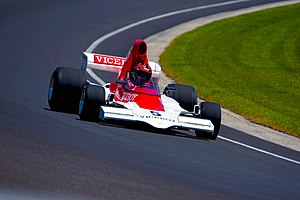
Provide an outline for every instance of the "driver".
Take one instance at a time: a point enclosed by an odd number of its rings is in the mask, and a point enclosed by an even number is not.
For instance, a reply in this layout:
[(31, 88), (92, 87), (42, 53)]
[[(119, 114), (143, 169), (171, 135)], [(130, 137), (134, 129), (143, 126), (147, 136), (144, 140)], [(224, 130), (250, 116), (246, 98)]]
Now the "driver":
[(152, 70), (150, 66), (148, 65), (139, 63), (139, 64), (136, 65), (132, 71), (131, 76), (133, 77), (131, 77), (135, 82), (143, 84), (149, 83), (150, 80), (152, 75)]
[(120, 79), (126, 80), (127, 73), (129, 72), (130, 74), (134, 71), (135, 67), (139, 64), (147, 66), (151, 69), (148, 64), (148, 59), (146, 54), (147, 52), (147, 46), (146, 41), (138, 39), (140, 40), (136, 40), (133, 45), (126, 58), (126, 60), (117, 79), (118, 80), (122, 80)]

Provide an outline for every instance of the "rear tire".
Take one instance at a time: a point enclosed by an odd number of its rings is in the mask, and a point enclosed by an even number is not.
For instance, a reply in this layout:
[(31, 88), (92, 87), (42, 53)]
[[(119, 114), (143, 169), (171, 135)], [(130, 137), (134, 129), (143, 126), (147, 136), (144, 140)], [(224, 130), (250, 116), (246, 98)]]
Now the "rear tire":
[(194, 107), (197, 103), (197, 99), (198, 97), (196, 91), (193, 87), (185, 85), (177, 84), (168, 84), (164, 90), (164, 92), (163, 92), (165, 95), (174, 99), (179, 103), (182, 108), (190, 112), (193, 112), (194, 108)]
[(214, 129), (213, 133), (204, 132), (200, 131), (195, 131), (197, 137), (215, 140), (217, 137), (218, 136), (221, 124), (221, 109), (220, 105), (212, 102), (202, 102), (200, 105), (200, 116), (202, 119), (206, 119), (210, 120), (213, 124), (214, 125)]
[(51, 109), (57, 111), (72, 113), (78, 113), (78, 105), (82, 89), (85, 84), (86, 80), (84, 75), (82, 71), (77, 69), (68, 68), (62, 67), (57, 67), (53, 73), (50, 81), (48, 93), (48, 103)]
[(79, 105), (79, 115), (81, 120), (98, 122), (99, 118), (100, 106), (104, 106), (105, 104), (105, 89), (101, 86), (87, 84), (83, 90), (82, 91), (80, 100)]

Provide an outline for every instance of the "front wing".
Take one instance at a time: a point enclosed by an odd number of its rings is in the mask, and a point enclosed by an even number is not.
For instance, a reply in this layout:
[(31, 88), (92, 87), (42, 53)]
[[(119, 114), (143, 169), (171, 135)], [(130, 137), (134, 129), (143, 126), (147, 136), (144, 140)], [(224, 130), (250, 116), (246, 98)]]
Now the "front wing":
[[(190, 116), (182, 116), (178, 114), (174, 116), (174, 113), (170, 113), (162, 112), (155, 111), (144, 110), (144, 112), (137, 112), (130, 109), (124, 108), (113, 107), (105, 106), (101, 106), (100, 111), (99, 117), (101, 120), (110, 119), (121, 120), (134, 121), (143, 122), (148, 124), (156, 128), (165, 129), (171, 128), (184, 129), (189, 129), (213, 133), (214, 129), (214, 126), (210, 120), (192, 117)], [(145, 111), (149, 114), (145, 114)]]

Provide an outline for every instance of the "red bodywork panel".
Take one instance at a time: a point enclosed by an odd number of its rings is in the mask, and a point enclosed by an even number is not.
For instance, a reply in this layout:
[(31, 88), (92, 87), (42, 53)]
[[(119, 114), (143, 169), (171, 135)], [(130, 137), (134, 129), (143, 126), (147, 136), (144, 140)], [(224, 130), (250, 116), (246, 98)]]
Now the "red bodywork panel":
[[(126, 59), (119, 75), (117, 79), (119, 80), (122, 79), (126, 80), (126, 75), (128, 71), (132, 71), (135, 66), (139, 63), (148, 65), (147, 50), (147, 46), (144, 40), (136, 40), (133, 45)], [(142, 49), (142, 53), (141, 51)]]
[(159, 89), (156, 83), (146, 84), (140, 85), (136, 84), (132, 81), (129, 81), (125, 84), (118, 84), (114, 82), (110, 84), (110, 92), (114, 94), (114, 100), (120, 102), (128, 103), (129, 102), (135, 102), (140, 108), (152, 110), (157, 111), (164, 111), (164, 107), (161, 101)]

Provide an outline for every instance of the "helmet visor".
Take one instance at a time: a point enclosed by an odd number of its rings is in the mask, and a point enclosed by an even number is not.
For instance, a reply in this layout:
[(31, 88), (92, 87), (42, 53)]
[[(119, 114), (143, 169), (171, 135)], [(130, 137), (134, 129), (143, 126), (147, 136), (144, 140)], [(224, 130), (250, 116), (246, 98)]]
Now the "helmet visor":
[(134, 74), (135, 78), (139, 78), (140, 80), (145, 82), (146, 81), (150, 80), (151, 77), (151, 73), (142, 71), (143, 70), (135, 70)]

